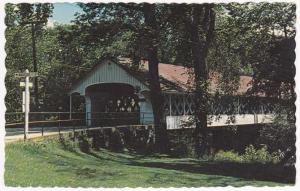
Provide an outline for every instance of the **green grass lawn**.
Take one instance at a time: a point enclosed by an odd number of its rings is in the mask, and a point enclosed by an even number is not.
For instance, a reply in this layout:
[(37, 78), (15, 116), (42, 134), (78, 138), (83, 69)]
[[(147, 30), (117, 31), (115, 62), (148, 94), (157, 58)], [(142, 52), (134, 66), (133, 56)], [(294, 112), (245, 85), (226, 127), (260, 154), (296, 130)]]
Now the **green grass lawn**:
[(249, 185), (256, 186), (282, 186), (286, 184), (269, 181), (264, 181), (265, 178), (258, 175), (257, 178), (246, 169), (240, 172), (241, 169), (234, 166), (227, 165), (204, 161), (187, 158), (173, 158), (163, 155), (159, 155), (145, 156), (128, 152), (120, 153), (116, 153), (106, 150), (94, 151), (88, 154), (82, 152), (78, 149), (67, 149), (61, 145), (58, 141), (50, 140), (40, 142), (14, 143), (6, 145), (5, 162), (5, 184), (8, 186), (36, 186), (51, 187), (55, 186), (64, 187), (172, 187), (228, 186), (245, 186)]

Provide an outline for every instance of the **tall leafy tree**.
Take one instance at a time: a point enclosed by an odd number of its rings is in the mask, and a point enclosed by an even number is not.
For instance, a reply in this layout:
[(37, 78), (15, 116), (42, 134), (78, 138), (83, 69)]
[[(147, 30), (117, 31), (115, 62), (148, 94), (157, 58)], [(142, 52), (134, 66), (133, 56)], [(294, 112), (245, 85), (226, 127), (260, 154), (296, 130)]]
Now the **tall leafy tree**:
[[(15, 12), (16, 18), (16, 22), (20, 25), (25, 27), (26, 26), (30, 26), (31, 28), (32, 51), (33, 70), (34, 72), (38, 72), (37, 54), (36, 43), (36, 36), (40, 34), (41, 34), (43, 27), (47, 22), (49, 17), (51, 16), (53, 8), (53, 5), (49, 3), (30, 4), (26, 3), (21, 3), (16, 5), (14, 10)], [(38, 94), (38, 78), (35, 78), (34, 83), (34, 91), (35, 95), (34, 100), (36, 109), (38, 109)]]
[(151, 100), (154, 116), (154, 121), (156, 136), (156, 143), (158, 149), (164, 152), (167, 151), (167, 139), (166, 126), (163, 121), (163, 99), (160, 84), (158, 65), (159, 63), (158, 57), (159, 33), (159, 22), (156, 17), (157, 8), (155, 4), (142, 4), (142, 10), (144, 17), (145, 26), (146, 48), (147, 56), (149, 64), (150, 88), (150, 92)]
[[(295, 94), (294, 90), (295, 84), (294, 78), (295, 72), (295, 54), (294, 50), (295, 46), (295, 23), (296, 17), (295, 12), (296, 6), (291, 3), (250, 3), (242, 4), (233, 3), (223, 5), (223, 14), (217, 19), (216, 36), (211, 53), (210, 62), (213, 63), (215, 68), (226, 69), (226, 66), (235, 66), (240, 69), (235, 71), (234, 67), (229, 67), (233, 71), (253, 76), (252, 87), (248, 93), (253, 96), (262, 95), (270, 98), (277, 98), (277, 104), (274, 105), (275, 109), (275, 116), (274, 123), (262, 129), (260, 138), (263, 143), (267, 144), (272, 151), (281, 150), (285, 152), (285, 160), (295, 157), (295, 104)], [(227, 63), (225, 67), (223, 63)]]
[(188, 20), (186, 24), (190, 33), (192, 60), (195, 76), (195, 116), (196, 122), (195, 137), (196, 153), (200, 156), (206, 153), (207, 146), (207, 119), (208, 87), (208, 82), (209, 76), (206, 60), (210, 44), (212, 40), (213, 36), (215, 21), (215, 14), (213, 9), (213, 5), (209, 4), (205, 4), (203, 5), (192, 5), (190, 8), (190, 20)]
[(195, 147), (195, 151), (198, 156), (203, 156), (207, 151), (207, 125), (208, 103), (209, 97), (208, 93), (209, 81), (209, 69), (206, 60), (213, 37), (215, 24), (215, 19), (214, 4), (191, 4), (189, 5), (173, 5), (170, 9), (173, 14), (172, 19), (170, 22), (173, 29), (173, 35), (178, 37), (181, 44), (181, 46), (176, 46), (178, 55), (178, 59), (182, 60), (185, 65), (192, 68), (191, 77), (191, 81), (193, 85), (195, 94), (194, 98), (195, 106), (194, 121), (196, 125), (194, 133)]

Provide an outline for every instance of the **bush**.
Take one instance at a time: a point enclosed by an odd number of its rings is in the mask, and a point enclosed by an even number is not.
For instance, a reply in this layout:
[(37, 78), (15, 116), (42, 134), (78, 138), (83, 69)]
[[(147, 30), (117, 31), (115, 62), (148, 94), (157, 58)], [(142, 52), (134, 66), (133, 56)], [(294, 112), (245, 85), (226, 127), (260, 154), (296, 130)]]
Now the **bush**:
[(78, 141), (79, 147), (82, 152), (86, 153), (90, 153), (91, 151), (91, 141), (88, 137), (87, 134), (81, 134), (80, 136), (79, 134)]
[(62, 147), (66, 150), (71, 151), (75, 151), (75, 147), (74, 142), (69, 139), (70, 138), (65, 138), (61, 133), (59, 137), (59, 142)]
[(246, 147), (244, 155), (242, 155), (243, 159), (244, 162), (253, 163), (264, 163), (262, 164), (269, 163), (276, 163), (280, 162), (283, 157), (283, 155), (281, 151), (271, 153), (267, 151), (267, 146), (265, 145), (260, 149), (255, 149), (253, 145), (248, 145), (250, 146)]
[(215, 161), (226, 162), (242, 162), (242, 160), (241, 156), (237, 155), (239, 154), (235, 152), (231, 150), (232, 151), (225, 151), (221, 150), (219, 151), (213, 156), (213, 160)]
[(296, 108), (294, 102), (294, 98), (289, 100), (288, 100), (279, 104), (275, 106), (275, 115), (272, 124), (266, 124), (260, 132), (259, 143), (268, 145), (268, 149), (273, 152), (279, 150), (284, 153), (284, 158), (281, 159), (281, 162), (292, 167), (295, 163), (296, 153), (296, 145), (295, 147), (296, 139), (296, 127), (295, 123), (296, 121), (295, 114)]
[(216, 153), (212, 158), (212, 160), (216, 161), (229, 162), (234, 162), (253, 163), (263, 163), (261, 164), (271, 163), (275, 164), (279, 162), (283, 159), (284, 156), (282, 152), (279, 152), (281, 151), (271, 153), (267, 151), (267, 146), (263, 146), (262, 148), (258, 149), (256, 149), (253, 145), (249, 145), (245, 150), (245, 153), (241, 155), (231, 150), (232, 151), (225, 151), (221, 150)]

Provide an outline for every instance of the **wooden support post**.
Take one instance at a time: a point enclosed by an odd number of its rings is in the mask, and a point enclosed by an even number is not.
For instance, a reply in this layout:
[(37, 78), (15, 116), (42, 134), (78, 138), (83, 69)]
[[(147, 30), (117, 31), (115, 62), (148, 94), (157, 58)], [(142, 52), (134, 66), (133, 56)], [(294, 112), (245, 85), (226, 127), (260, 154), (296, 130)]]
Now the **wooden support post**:
[(24, 135), (24, 139), (27, 139), (28, 138), (29, 122), (29, 104), (30, 100), (29, 83), (29, 71), (30, 70), (26, 69), (25, 74), (26, 75), (25, 78), (25, 120)]
[(27, 68), (24, 73), (15, 73), (15, 77), (18, 78), (24, 78), (25, 76), (25, 82), (20, 81), (20, 86), (23, 87), (25, 86), (24, 99), (23, 97), (24, 105), (24, 124), (25, 122), (24, 129), (24, 139), (26, 139), (28, 138), (29, 124), (29, 119), (30, 101), (30, 93), (29, 88), (33, 86), (32, 85), (29, 81), (29, 77), (36, 77), (38, 76), (36, 72), (32, 73), (31, 74)]

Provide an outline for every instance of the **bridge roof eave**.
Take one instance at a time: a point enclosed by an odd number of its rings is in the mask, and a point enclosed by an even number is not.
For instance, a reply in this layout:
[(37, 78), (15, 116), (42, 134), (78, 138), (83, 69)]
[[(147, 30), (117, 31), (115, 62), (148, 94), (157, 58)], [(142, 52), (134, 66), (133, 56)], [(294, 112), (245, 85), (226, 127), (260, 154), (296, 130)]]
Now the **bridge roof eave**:
[(109, 60), (104, 60), (104, 61), (100, 63), (96, 66), (92, 70), (76, 83), (68, 93), (68, 95), (70, 95), (74, 93), (78, 93), (84, 97), (86, 88), (90, 86), (95, 84), (112, 83), (119, 83), (126, 84), (130, 85), (134, 87), (138, 86), (140, 87), (140, 91), (149, 91), (148, 85), (122, 67), (121, 65), (113, 61)]

